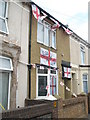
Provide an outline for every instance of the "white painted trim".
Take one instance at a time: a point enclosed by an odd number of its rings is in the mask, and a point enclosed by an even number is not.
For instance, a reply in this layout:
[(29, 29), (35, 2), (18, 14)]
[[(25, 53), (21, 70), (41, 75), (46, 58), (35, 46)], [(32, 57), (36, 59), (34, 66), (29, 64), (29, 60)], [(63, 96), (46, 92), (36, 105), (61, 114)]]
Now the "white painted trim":
[[(56, 44), (56, 36), (56, 31), (51, 30), (53, 29), (49, 28), (51, 27), (51, 25), (51, 24), (46, 21), (41, 22), (43, 21), (38, 21), (37, 24), (37, 34), (38, 32), (38, 23), (42, 25), (43, 25), (44, 32), (43, 35), (43, 41), (39, 41), (37, 36), (37, 43), (43, 44), (44, 45), (48, 47), (51, 47), (56, 50), (56, 49), (56, 45), (55, 46), (55, 47), (53, 46), (52, 45), (52, 33), (54, 32), (55, 34), (55, 44)], [(47, 46), (45, 43), (45, 27), (47, 27), (50, 31), (50, 38), (48, 42), (49, 42)], [(48, 27), (45, 23), (46, 23), (50, 26), (50, 27)], [(38, 34), (37, 35), (38, 37)]]
[(71, 68), (78, 68), (78, 65), (72, 63), (69, 65), (73, 67)]
[[(50, 79), (51, 74), (53, 76), (56, 76), (56, 93), (58, 96), (58, 71), (56, 69), (56, 74), (52, 74), (50, 72), (51, 69), (48, 69), (48, 73), (46, 74), (42, 74), (38, 73), (38, 67), (36, 67), (36, 99), (45, 99), (49, 96), (45, 95), (47, 96), (38, 96), (38, 76), (47, 76), (47, 85), (50, 86)], [(49, 88), (47, 92), (49, 93), (50, 96), (50, 87)]]
[(4, 68), (0, 68), (0, 70), (10, 71), (14, 71), (13, 70), (12, 60), (10, 58), (2, 56), (0, 56), (0, 58), (6, 59), (10, 61), (10, 63), (11, 67), (10, 65), (11, 69)]
[(38, 96), (38, 68), (36, 66), (36, 99)]
[(9, 74), (9, 80), (8, 93), (8, 107), (7, 107), (9, 110), (10, 106), (10, 92), (11, 80), (11, 71)]
[(56, 80), (57, 84), (56, 82), (57, 86), (56, 85), (57, 92), (57, 96), (58, 94), (58, 84), (59, 86), (58, 79), (58, 69), (56, 72), (57, 82)]
[(8, 11), (8, 2), (4, 1), (2, 2), (6, 2), (6, 7), (5, 14), (6, 12), (5, 17), (0, 16), (0, 19), (4, 20), (6, 28), (6, 31), (8, 32), (6, 32), (2, 30), (0, 30), (0, 32), (5, 34), (9, 34), (9, 32), (7, 22), (7, 17), (8, 13), (7, 15)]

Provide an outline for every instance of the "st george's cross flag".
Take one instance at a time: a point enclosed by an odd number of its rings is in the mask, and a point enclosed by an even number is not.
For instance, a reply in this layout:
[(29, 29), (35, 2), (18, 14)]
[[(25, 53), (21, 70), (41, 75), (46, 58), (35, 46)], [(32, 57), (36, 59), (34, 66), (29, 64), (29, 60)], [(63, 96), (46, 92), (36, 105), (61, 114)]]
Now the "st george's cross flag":
[(59, 22), (55, 21), (55, 24), (50, 28), (53, 30), (54, 30), (60, 27), (60, 26)]
[(50, 17), (50, 18), (55, 24), (52, 25), (51, 29), (54, 30), (55, 30), (60, 27), (60, 26), (59, 22)]
[(71, 78), (71, 68), (65, 67), (64, 68), (64, 77), (67, 78)]
[(34, 16), (38, 21), (40, 18), (40, 11), (36, 5), (32, 5), (32, 11)]
[(56, 68), (57, 64), (56, 66), (56, 53), (52, 52), (49, 50), (42, 48), (40, 48), (40, 64), (46, 65), (49, 66)]
[(44, 15), (40, 16), (40, 11), (36, 5), (32, 5), (32, 11), (34, 16), (37, 20), (41, 20), (41, 21), (47, 17), (47, 16), (43, 11), (42, 14)]

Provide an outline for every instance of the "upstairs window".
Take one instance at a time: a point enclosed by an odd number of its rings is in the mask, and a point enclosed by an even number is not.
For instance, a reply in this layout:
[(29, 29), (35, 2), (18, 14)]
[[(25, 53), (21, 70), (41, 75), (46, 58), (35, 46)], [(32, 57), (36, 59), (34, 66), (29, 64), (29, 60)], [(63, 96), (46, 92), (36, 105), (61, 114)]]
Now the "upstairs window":
[(85, 49), (82, 45), (81, 48), (81, 64), (85, 64)]
[(56, 48), (56, 31), (52, 31), (52, 35), (51, 38), (52, 36), (51, 41), (51, 46), (52, 48)]
[(8, 33), (7, 22), (7, 11), (8, 7), (7, 2), (6, 2), (3, 0), (1, 1), (0, 2), (0, 32), (7, 33)]
[(47, 46), (51, 47), (55, 49), (56, 47), (56, 32), (52, 30), (51, 29), (51, 25), (45, 21), (41, 22), (43, 21), (39, 21), (37, 27), (37, 42), (41, 43)]

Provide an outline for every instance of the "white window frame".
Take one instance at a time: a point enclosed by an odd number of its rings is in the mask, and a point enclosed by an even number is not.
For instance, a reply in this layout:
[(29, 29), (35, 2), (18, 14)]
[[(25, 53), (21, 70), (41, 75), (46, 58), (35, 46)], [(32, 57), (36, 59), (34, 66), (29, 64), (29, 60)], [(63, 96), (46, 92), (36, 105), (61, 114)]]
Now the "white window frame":
[(84, 63), (82, 63), (82, 56), (81, 59), (81, 64), (85, 64), (85, 47), (81, 45), (80, 48), (80, 55), (82, 51), (84, 55)]
[[(87, 88), (88, 86), (88, 74), (83, 74), (84, 77), (84, 75), (87, 76), (87, 80), (83, 79), (83, 82), (87, 82)], [(83, 85), (83, 92), (84, 90), (84, 83)]]
[[(58, 96), (58, 71), (56, 69), (56, 74), (54, 74), (50, 73), (50, 76), (56, 76), (56, 93)], [(49, 69), (52, 70), (54, 69)]]
[(6, 32), (2, 30), (0, 30), (1, 33), (9, 34), (8, 25), (7, 24), (8, 12), (8, 2), (7, 2), (4, 0), (0, 1), (2, 2), (6, 2), (6, 13), (5, 17), (0, 16), (0, 20), (1, 19), (5, 21), (6, 29), (7, 32)]
[(47, 76), (47, 86), (49, 86), (48, 90), (47, 91), (49, 94), (50, 96), (50, 75), (55, 75), (56, 77), (56, 93), (58, 96), (58, 71), (56, 69), (56, 74), (51, 74), (50, 71), (51, 70), (53, 69), (48, 69), (48, 73), (46, 74), (42, 74), (38, 73), (38, 67), (36, 67), (36, 99), (44, 99), (49, 96), (45, 95), (47, 96), (38, 96), (38, 76)]
[(0, 56), (0, 58), (4, 58), (5, 59), (10, 60), (11, 69), (4, 68), (0, 68), (0, 72), (2, 73), (6, 73), (5, 72), (9, 74), (9, 80), (8, 93), (8, 104), (7, 109), (11, 108), (10, 107), (10, 92), (11, 80), (11, 71), (13, 71), (13, 69), (12, 60), (9, 58), (2, 56)]
[(2, 56), (0, 56), (0, 58), (2, 58), (10, 61), (11, 69), (5, 68), (0, 68), (0, 70), (10, 71), (14, 71), (13, 70), (12, 60), (10, 58)]
[[(54, 48), (55, 50), (56, 48), (56, 31), (55, 30), (51, 30), (51, 41), (50, 39), (51, 43), (50, 41), (50, 47)], [(55, 45), (53, 47), (52, 42), (52, 35), (54, 31), (55, 35)]]
[[(38, 27), (38, 23), (40, 24), (43, 25), (43, 28), (44, 30), (43, 30), (43, 40), (42, 41), (39, 41), (38, 37), (37, 37), (37, 42), (49, 47), (52, 47), (53, 49), (56, 49), (56, 31), (51, 29), (51, 24), (48, 23), (48, 22), (44, 21), (43, 22), (39, 20), (37, 23), (37, 27)], [(45, 27), (47, 27), (49, 30), (50, 31), (50, 36), (49, 37), (48, 45), (45, 44)], [(52, 34), (53, 34), (53, 32), (55, 33), (55, 46), (52, 46)], [(37, 31), (38, 34), (38, 31)], [(47, 26), (48, 25), (48, 26)], [(38, 30), (38, 29), (37, 30)], [(38, 36), (38, 35), (37, 36)]]

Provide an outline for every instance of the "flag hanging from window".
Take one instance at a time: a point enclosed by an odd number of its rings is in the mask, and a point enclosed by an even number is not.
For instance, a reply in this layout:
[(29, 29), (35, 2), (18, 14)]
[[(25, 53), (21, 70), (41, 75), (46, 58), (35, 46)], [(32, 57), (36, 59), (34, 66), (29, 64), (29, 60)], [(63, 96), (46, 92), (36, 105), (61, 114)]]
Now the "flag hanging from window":
[(67, 28), (66, 29), (63, 25), (63, 28), (68, 35), (71, 35), (73, 32)]
[(56, 53), (52, 52), (49, 50), (42, 48), (40, 48), (40, 63), (45, 65), (50, 66), (56, 68), (57, 64), (56, 66)]
[(38, 21), (40, 18), (40, 11), (36, 5), (32, 5), (32, 11), (34, 16)]
[(71, 68), (67, 67), (63, 67), (64, 71), (64, 77), (67, 78), (71, 78)]

